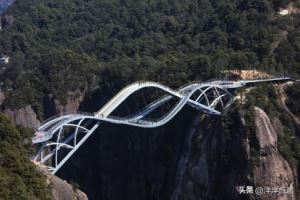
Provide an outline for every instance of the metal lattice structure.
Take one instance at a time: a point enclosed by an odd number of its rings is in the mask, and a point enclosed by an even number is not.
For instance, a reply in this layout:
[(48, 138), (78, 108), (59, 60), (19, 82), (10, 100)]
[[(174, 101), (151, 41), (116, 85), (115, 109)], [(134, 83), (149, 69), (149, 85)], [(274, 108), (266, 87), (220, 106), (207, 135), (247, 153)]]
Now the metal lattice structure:
[[(40, 126), (32, 139), (32, 143), (39, 144), (40, 148), (32, 160), (40, 162), (47, 166), (52, 173), (56, 173), (74, 153), (95, 131), (103, 121), (115, 124), (121, 124), (145, 128), (153, 128), (162, 126), (170, 121), (186, 105), (190, 106), (206, 114), (218, 116), (225, 112), (234, 101), (234, 97), (229, 90), (243, 87), (248, 84), (263, 82), (272, 82), (293, 80), (290, 78), (274, 78), (274, 79), (239, 81), (218, 80), (199, 83), (193, 83), (181, 88), (177, 90), (172, 89), (159, 83), (144, 81), (136, 82), (124, 88), (97, 112), (93, 114), (73, 114), (61, 116), (48, 120)], [(148, 88), (159, 90), (162, 95), (156, 99), (147, 103), (140, 109), (124, 116), (115, 116), (114, 114), (129, 97), (133, 96), (138, 92)], [(171, 101), (175, 102), (172, 107), (160, 116), (156, 118), (148, 117), (158, 112), (159, 108), (167, 107)]]

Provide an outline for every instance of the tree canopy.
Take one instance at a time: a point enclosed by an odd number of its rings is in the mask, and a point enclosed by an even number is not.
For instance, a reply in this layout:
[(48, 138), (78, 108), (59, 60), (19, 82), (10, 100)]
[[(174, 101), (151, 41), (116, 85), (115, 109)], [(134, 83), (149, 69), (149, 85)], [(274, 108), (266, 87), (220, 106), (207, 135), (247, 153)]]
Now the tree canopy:
[[(299, 74), (299, 44), (300, 39), (298, 31), (299, 19), (293, 15), (285, 16), (280, 16), (277, 12), (280, 7), (287, 5), (291, 1), (263, 0), (158, 0), (99, 0), (72, 0), (68, 1), (52, 0), (36, 0), (24, 1), (17, 1), (4, 15), (8, 16), (12, 15), (16, 19), (11, 25), (6, 25), (0, 33), (0, 52), (7, 55), (11, 56), (11, 61), (4, 71), (0, 72), (0, 77), (7, 87), (14, 89), (14, 96), (25, 97), (20, 99), (8, 98), (4, 106), (21, 105), (40, 101), (39, 97), (52, 92), (57, 99), (63, 99), (66, 91), (83, 90), (88, 90), (97, 85), (101, 88), (108, 85), (112, 88), (120, 89), (126, 83), (142, 79), (161, 81), (172, 86), (178, 86), (184, 82), (220, 76), (220, 71), (228, 69), (261, 69), (275, 73), (289, 72), (294, 75)], [(288, 32), (287, 38), (282, 37), (283, 30)]]
[[(34, 200), (41, 199), (50, 199), (50, 193), (46, 184), (46, 181), (44, 177), (36, 171), (35, 167), (32, 162), (28, 159), (29, 155), (24, 147), (22, 143), (24, 138), (23, 137), (26, 137), (26, 130), (21, 128), (18, 131), (11, 123), (11, 122), (0, 113), (0, 189), (0, 199), (30, 199)], [(22, 131), (22, 137), (21, 136), (20, 131)]]

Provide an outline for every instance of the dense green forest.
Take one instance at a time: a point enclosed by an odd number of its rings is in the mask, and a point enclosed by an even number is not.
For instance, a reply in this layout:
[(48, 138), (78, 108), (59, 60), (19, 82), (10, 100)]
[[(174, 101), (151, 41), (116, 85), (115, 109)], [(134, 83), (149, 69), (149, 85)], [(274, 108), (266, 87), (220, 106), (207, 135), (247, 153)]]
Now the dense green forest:
[[(175, 88), (190, 81), (208, 79), (223, 76), (222, 71), (229, 69), (260, 69), (277, 75), (286, 74), (296, 77), (300, 77), (300, 21), (299, 14), (280, 16), (277, 10), (289, 4), (293, 0), (17, 0), (2, 16), (2, 30), (0, 30), (0, 55), (10, 56), (10, 63), (5, 66), (0, 65), (0, 89), (7, 91), (5, 102), (1, 105), (3, 109), (9, 107), (16, 108), (30, 104), (42, 121), (44, 117), (43, 97), (48, 94), (52, 94), (64, 104), (67, 92), (79, 90), (91, 96), (104, 95), (111, 95), (128, 83), (139, 80), (159, 81)], [(28, 161), (28, 153), (21, 142), (30, 135), (27, 130), (15, 127), (0, 113), (0, 199), (48, 199), (48, 190), (45, 185), (45, 181), (35, 170), (33, 164)], [(279, 112), (276, 103), (270, 100), (275, 99), (273, 88), (262, 88), (250, 93), (249, 102), (267, 110), (269, 115), (276, 115), (287, 124), (284, 135), (279, 139), (280, 150), (290, 162), (299, 162), (300, 141), (298, 137), (294, 138), (296, 127), (287, 123), (291, 120)], [(295, 114), (300, 115), (300, 107), (298, 101), (300, 94), (299, 86), (286, 89), (290, 100), (286, 103)], [(258, 153), (254, 144), (251, 153)], [(261, 94), (269, 94), (265, 101)], [(294, 1), (295, 6), (300, 7), (299, 2)]]
[(287, 103), (287, 105), (295, 115), (300, 116), (300, 106), (299, 102), (300, 92), (300, 87), (288, 87), (286, 91), (288, 96)]
[(4, 10), (5, 12), (5, 9), (11, 5), (15, 0), (0, 0), (0, 12), (1, 14)]
[[(3, 22), (4, 28), (0, 33), (0, 53), (11, 56), (11, 62), (1, 73), (0, 78), (4, 83), (4, 89), (13, 88), (6, 101), (2, 106), (19, 107), (25, 104), (31, 104), (37, 113), (43, 114), (43, 110), (40, 102), (44, 94), (53, 93), (56, 99), (63, 100), (66, 92), (75, 90), (90, 91), (97, 86), (99, 94), (105, 88), (110, 87), (112, 92), (119, 89), (127, 83), (143, 79), (160, 81), (173, 87), (177, 86), (188, 81), (208, 79), (221, 76), (220, 72), (226, 69), (261, 69), (276, 74), (288, 73), (295, 76), (300, 74), (300, 62), (299, 57), (300, 41), (299, 18), (294, 15), (282, 16), (276, 14), (279, 8), (288, 4), (289, 0), (154, 0), (72, 0), (68, 1), (54, 0), (32, 0), (28, 1), (18, 0), (4, 15), (15, 17), (13, 23)], [(283, 31), (288, 32), (287, 37), (283, 37)]]
[(29, 199), (34, 200), (41, 199), (50, 199), (50, 193), (47, 187), (45, 178), (42, 177), (36, 170), (33, 163), (28, 159), (29, 155), (27, 150), (24, 148), (23, 143), (24, 137), (29, 136), (26, 130), (22, 128), (16, 129), (7, 118), (0, 114), (0, 189), (0, 199), (6, 200), (11, 199)]

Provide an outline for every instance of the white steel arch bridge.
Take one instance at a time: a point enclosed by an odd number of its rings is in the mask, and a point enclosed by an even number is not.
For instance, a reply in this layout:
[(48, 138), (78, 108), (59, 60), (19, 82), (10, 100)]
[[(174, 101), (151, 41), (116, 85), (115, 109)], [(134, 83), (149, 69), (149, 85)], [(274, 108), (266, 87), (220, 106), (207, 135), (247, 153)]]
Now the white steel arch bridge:
[[(153, 128), (161, 126), (167, 123), (186, 105), (190, 106), (208, 115), (222, 115), (234, 101), (234, 97), (229, 90), (240, 88), (250, 84), (254, 84), (264, 82), (278, 82), (293, 81), (293, 79), (288, 77), (281, 77), (279, 78), (231, 81), (227, 80), (215, 80), (199, 83), (191, 83), (177, 90), (174, 90), (157, 82), (141, 81), (133, 83), (124, 88), (117, 94), (97, 112), (93, 114), (73, 114), (56, 117), (43, 123), (37, 130), (34, 137), (31, 140), (33, 144), (38, 144), (39, 148), (32, 160), (44, 164), (54, 175), (89, 137), (99, 126), (103, 122), (133, 126), (144, 128)], [(133, 95), (148, 88), (155, 89), (160, 91), (161, 96), (157, 96), (155, 100), (151, 100), (147, 103), (144, 99), (144, 105), (136, 111), (130, 112), (123, 116), (116, 115), (116, 111)], [(161, 107), (168, 107), (168, 109), (164, 110), (160, 116), (154, 115)], [(173, 102), (171, 106), (169, 104)]]

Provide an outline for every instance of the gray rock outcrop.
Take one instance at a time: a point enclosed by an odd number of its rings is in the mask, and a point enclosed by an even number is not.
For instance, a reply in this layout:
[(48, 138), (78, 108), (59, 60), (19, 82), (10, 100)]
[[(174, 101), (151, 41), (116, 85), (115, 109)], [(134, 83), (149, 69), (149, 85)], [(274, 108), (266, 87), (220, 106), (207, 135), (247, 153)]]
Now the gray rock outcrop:
[(8, 108), (3, 111), (5, 115), (9, 117), (13, 122), (15, 124), (23, 126), (23, 127), (32, 128), (34, 129), (40, 125), (40, 121), (37, 118), (37, 116), (30, 105), (28, 105), (19, 109), (11, 110), (13, 109)]
[(51, 192), (52, 198), (54, 200), (88, 200), (88, 199), (87, 195), (78, 189), (75, 188), (71, 185), (65, 181), (50, 173), (46, 168), (47, 167), (37, 164), (37, 168), (42, 174), (46, 176), (46, 180)]
[[(285, 187), (295, 188), (294, 175), (291, 167), (289, 164), (278, 151), (277, 146), (277, 134), (269, 118), (265, 112), (259, 108), (255, 107), (255, 118), (256, 134), (259, 142), (260, 150), (260, 161), (259, 165), (254, 167), (254, 182), (256, 186), (267, 187), (277, 187), (281, 188)], [(263, 200), (295, 200), (294, 194), (284, 193), (280, 194), (276, 193), (274, 194), (270, 194), (262, 195), (261, 198)]]

